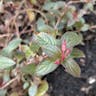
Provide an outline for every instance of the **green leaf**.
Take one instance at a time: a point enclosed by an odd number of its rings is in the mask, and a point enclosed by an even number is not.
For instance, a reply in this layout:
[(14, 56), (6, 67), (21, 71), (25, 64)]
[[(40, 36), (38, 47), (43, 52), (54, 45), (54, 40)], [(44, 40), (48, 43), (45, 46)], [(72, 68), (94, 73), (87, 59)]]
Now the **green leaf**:
[(60, 56), (61, 52), (60, 49), (56, 46), (51, 45), (47, 45), (43, 47), (43, 51), (49, 56), (51, 57), (57, 54), (59, 54)]
[[(37, 31), (41, 32), (50, 33), (53, 35), (57, 32), (56, 31), (53, 27), (50, 27), (54, 25), (56, 23), (53, 21), (55, 20), (55, 17), (52, 18), (53, 17), (48, 14), (44, 14), (46, 15), (46, 18), (50, 19), (50, 23), (53, 23), (54, 22), (54, 23), (54, 24), (50, 25), (52, 24), (49, 24), (49, 25), (45, 23), (45, 21), (41, 18), (38, 19), (37, 24)], [(50, 16), (51, 18), (49, 18)], [(52, 19), (52, 20), (51, 21), (51, 19)], [(53, 19), (53, 18), (54, 18), (54, 19)]]
[(76, 48), (73, 48), (73, 49), (70, 55), (72, 58), (76, 58), (85, 57), (85, 54), (80, 50)]
[(67, 26), (70, 27), (75, 24), (76, 21), (73, 19), (73, 15), (72, 12), (68, 11), (70, 12), (67, 12), (67, 17), (68, 19)]
[(26, 81), (23, 85), (23, 88), (24, 90), (28, 88), (30, 84), (28, 84), (30, 83)]
[(37, 85), (33, 84), (29, 89), (28, 92), (29, 96), (35, 96), (37, 92)]
[(85, 24), (81, 27), (81, 31), (89, 31), (87, 30), (91, 27), (87, 24)]
[(42, 32), (38, 34), (36, 39), (38, 44), (41, 46), (50, 45), (56, 45), (56, 39), (50, 35), (46, 33)]
[(36, 25), (37, 23), (37, 29), (39, 29), (39, 25), (40, 26), (45, 24), (45, 21), (41, 18), (38, 19)]
[[(50, 2), (49, 0), (49, 2), (45, 2), (44, 7), (43, 5), (43, 10), (50, 11), (50, 13), (52, 13), (51, 17), (56, 17), (60, 16), (61, 14), (59, 9), (63, 9), (62, 10), (66, 7), (63, 6), (65, 6), (65, 2), (61, 1)], [(54, 15), (55, 16), (53, 16), (53, 15)], [(47, 16), (46, 15), (46, 17), (47, 17)], [(48, 19), (51, 20), (49, 22), (52, 20)], [(53, 24), (53, 26), (54, 26), (54, 25)]]
[(30, 44), (30, 49), (35, 53), (36, 51), (37, 53), (40, 47), (37, 43), (33, 42)]
[(61, 1), (56, 1), (58, 2), (46, 2), (43, 7), (43, 9), (49, 11), (53, 9), (55, 9), (56, 10), (65, 6), (65, 2)]
[(94, 5), (93, 4), (89, 2), (90, 3), (85, 4), (84, 9), (87, 10), (93, 11), (94, 7)]
[(7, 92), (8, 91), (4, 89), (0, 89), (0, 96), (6, 96)]
[(35, 74), (38, 76), (43, 76), (55, 70), (58, 66), (59, 65), (53, 64), (55, 63), (47, 60), (41, 63), (37, 66)]
[(54, 32), (55, 30), (50, 26), (44, 23), (46, 22), (41, 18), (39, 18), (37, 22), (37, 31), (42, 32)]
[(67, 46), (68, 48), (73, 47), (81, 43), (82, 41), (82, 35), (80, 34), (78, 34), (74, 32), (67, 32), (62, 36), (61, 41), (66, 40)]
[(2, 56), (0, 56), (0, 70), (2, 70), (10, 67), (14, 65), (16, 63), (14, 61), (6, 57)]
[(61, 57), (61, 53), (60, 49), (56, 46), (51, 45), (47, 45), (42, 48), (44, 53), (50, 57), (52, 57), (50, 59), (54, 61), (55, 60), (56, 60)]
[(66, 72), (67, 72), (73, 76), (76, 77), (80, 77), (81, 71), (79, 66), (72, 58), (68, 58), (65, 62), (64, 61), (62, 65), (65, 67)]
[(55, 20), (56, 18), (54, 14), (54, 16), (48, 13), (45, 14), (48, 20), (49, 20), (49, 24), (50, 26), (54, 26), (56, 22)]
[(21, 70), (23, 73), (32, 75), (32, 73), (33, 75), (36, 69), (36, 65), (34, 64), (29, 64), (29, 65), (22, 67)]
[(38, 23), (37, 28), (39, 32), (45, 32), (47, 32), (45, 33), (50, 32), (51, 33), (55, 31), (52, 27), (46, 24), (39, 25)]
[(48, 2), (44, 4), (43, 9), (48, 11), (49, 10), (53, 9), (54, 5), (55, 7), (55, 2)]
[(70, 27), (75, 24), (76, 21), (73, 19), (73, 11), (69, 10), (68, 10), (66, 14), (66, 19), (67, 19), (66, 23), (67, 21), (67, 26)]
[(23, 52), (25, 53), (26, 58), (30, 58), (30, 56), (34, 56), (33, 50), (32, 52), (30, 48), (30, 47), (26, 45), (22, 45), (21, 47)]
[(16, 50), (13, 55), (16, 59), (18, 63), (25, 58), (25, 54), (22, 52), (18, 50)]
[(45, 96), (43, 95), (47, 92), (49, 87), (47, 82), (46, 81), (42, 81), (38, 89), (36, 96)]
[(81, 27), (82, 29), (83, 24), (84, 26), (83, 19), (81, 17), (80, 20), (76, 22), (75, 21), (74, 27), (75, 25), (75, 28), (79, 30)]
[(61, 30), (58, 32), (62, 31), (66, 23), (66, 20), (63, 19), (61, 23), (57, 26), (58, 30)]
[(22, 40), (19, 38), (17, 38), (15, 39), (8, 43), (10, 44), (6, 45), (8, 46), (4, 48), (1, 52), (2, 55), (6, 56), (10, 55), (12, 51), (16, 49), (18, 47)]
[(37, 0), (30, 0), (31, 4), (37, 4)]

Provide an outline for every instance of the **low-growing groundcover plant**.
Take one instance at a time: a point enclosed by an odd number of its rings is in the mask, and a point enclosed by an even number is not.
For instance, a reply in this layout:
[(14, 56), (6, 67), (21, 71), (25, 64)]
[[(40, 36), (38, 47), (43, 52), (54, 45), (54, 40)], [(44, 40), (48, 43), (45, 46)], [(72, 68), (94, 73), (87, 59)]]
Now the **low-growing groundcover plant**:
[[(79, 44), (83, 44), (83, 37), (81, 33), (79, 32), (83, 31), (84, 32), (90, 29), (90, 30), (95, 27), (90, 27), (85, 21), (83, 17), (84, 14), (87, 14), (87, 12), (93, 11), (94, 0), (74, 1), (67, 2), (61, 1), (57, 1), (47, 0), (40, 3), (40, 1), (36, 0), (30, 0), (28, 1), (24, 0), (24, 1), (20, 3), (19, 9), (15, 9), (18, 7), (18, 3), (10, 2), (3, 2), (8, 6), (10, 6), (6, 4), (11, 4), (11, 11), (6, 10), (10, 13), (14, 9), (16, 13), (9, 15), (7, 19), (11, 18), (9, 23), (7, 20), (7, 24), (4, 20), (5, 25), (4, 29), (9, 28), (8, 31), (11, 35), (12, 34), (10, 39), (9, 40), (9, 36), (7, 39), (7, 43), (0, 52), (0, 78), (2, 78), (1, 82), (0, 83), (0, 96), (5, 96), (6, 94), (9, 96), (40, 96), (45, 96), (49, 95), (46, 93), (48, 90), (48, 84), (46, 80), (42, 79), (42, 77), (54, 71), (59, 65), (63, 65), (62, 66), (66, 72), (75, 77), (80, 77), (81, 71), (79, 66), (75, 60), (74, 59), (78, 58), (85, 57), (83, 52), (77, 48), (75, 47)], [(28, 23), (28, 28), (25, 27), (22, 31), (18, 30), (21, 28), (21, 30), (24, 24), (27, 25), (24, 23), (25, 24), (20, 23), (24, 21), (18, 19), (22, 18), (17, 16), (21, 16), (21, 14), (25, 16), (27, 16)], [(83, 10), (79, 10), (77, 11), (76, 7), (71, 4), (77, 4), (78, 2), (86, 4), (85, 5)], [(18, 89), (23, 91), (19, 92), (21, 93), (15, 91), (15, 90), (12, 90), (13, 87), (19, 84), (22, 86)], [(2, 6), (0, 10), (0, 14), (1, 13), (5, 10), (6, 6), (5, 7), (2, 0), (0, 2)], [(31, 26), (32, 24), (31, 30), (32, 31), (28, 30), (30, 24)], [(15, 33), (11, 33), (11, 31), (13, 32), (14, 30), (17, 32)], [(36, 6), (40, 7), (41, 8), (36, 8)], [(27, 31), (29, 34), (26, 35)], [(22, 93), (24, 95), (19, 95)], [(11, 21), (12, 18), (13, 24)], [(3, 31), (5, 30), (1, 30), (1, 32)], [(15, 25), (15, 29), (14, 28)]]
[[(48, 89), (48, 85), (46, 81), (44, 79), (43, 82), (40, 78), (45, 75), (53, 71), (61, 64), (65, 69), (65, 71), (72, 75), (76, 77), (80, 77), (80, 73), (81, 73), (79, 65), (77, 64), (73, 58), (77, 58), (85, 56), (84, 55), (82, 51), (76, 48), (74, 48), (74, 46), (82, 42), (82, 37), (81, 35), (74, 32), (67, 32), (60, 38), (62, 39), (56, 39), (52, 36), (49, 34), (42, 32), (40, 32), (40, 33), (34, 36), (34, 42), (31, 42), (29, 46), (24, 44), (19, 45), (21, 44), (19, 43), (24, 42), (19, 38), (14, 39), (6, 46), (8, 47), (3, 48), (0, 53), (1, 53), (0, 58), (0, 69), (1, 71), (5, 69), (9, 73), (12, 69), (13, 66), (13, 74), (16, 75), (15, 79), (22, 79), (23, 83), (24, 83), (23, 88), (25, 89), (29, 87), (29, 88), (28, 92), (30, 96), (41, 96), (45, 94)], [(41, 53), (38, 57), (36, 57), (37, 55), (36, 51), (38, 52), (39, 49), (42, 49), (39, 51), (43, 51)], [(5, 84), (6, 86), (6, 81), (1, 84), (1, 89), (3, 86), (3, 89)], [(13, 51), (20, 45), (21, 51), (18, 49), (15, 51)], [(25, 76), (29, 75), (28, 74), (32, 76), (31, 78)], [(40, 55), (41, 57), (41, 60), (37, 60), (35, 59), (39, 59)], [(7, 77), (6, 77), (4, 78), (11, 79)], [(31, 87), (30, 85), (29, 83), (31, 83)], [(28, 80), (24, 79), (27, 78)], [(33, 81), (31, 80), (32, 78), (33, 80)], [(31, 60), (33, 61), (30, 61)]]

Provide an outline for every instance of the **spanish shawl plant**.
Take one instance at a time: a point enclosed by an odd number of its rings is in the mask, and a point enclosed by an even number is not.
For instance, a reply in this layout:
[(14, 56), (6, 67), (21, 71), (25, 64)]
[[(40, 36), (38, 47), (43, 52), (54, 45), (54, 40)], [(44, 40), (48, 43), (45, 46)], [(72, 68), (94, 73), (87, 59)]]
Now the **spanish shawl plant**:
[[(40, 45), (39, 46), (43, 49), (41, 50), (48, 56), (39, 64), (38, 65), (36, 69), (36, 75), (41, 76), (43, 76), (55, 70), (60, 64), (65, 67), (66, 72), (67, 72), (72, 75), (76, 77), (80, 77), (80, 73), (81, 73), (79, 66), (75, 61), (73, 58), (77, 58), (82, 57), (84, 56), (83, 52), (76, 48), (73, 47), (77, 45), (80, 43), (82, 43), (82, 38), (81, 34), (78, 34), (74, 32), (70, 32), (64, 33), (64, 34), (61, 38), (60, 40), (55, 39), (54, 37), (46, 33), (42, 32), (38, 34), (36, 38), (36, 43)], [(59, 40), (59, 44), (57, 43)]]

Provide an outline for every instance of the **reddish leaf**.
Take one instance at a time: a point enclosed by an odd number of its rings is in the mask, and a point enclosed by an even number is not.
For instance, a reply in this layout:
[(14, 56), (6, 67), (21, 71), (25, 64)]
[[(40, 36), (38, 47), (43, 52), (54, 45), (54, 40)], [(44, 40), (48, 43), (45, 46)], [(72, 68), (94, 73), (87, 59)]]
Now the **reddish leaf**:
[(67, 57), (70, 53), (71, 52), (70, 49), (67, 49), (65, 53), (65, 57)]
[(63, 39), (61, 49), (63, 53), (64, 53), (64, 52), (66, 49), (66, 41), (64, 40)]
[(55, 61), (55, 64), (59, 65), (60, 64), (60, 60), (59, 59)]

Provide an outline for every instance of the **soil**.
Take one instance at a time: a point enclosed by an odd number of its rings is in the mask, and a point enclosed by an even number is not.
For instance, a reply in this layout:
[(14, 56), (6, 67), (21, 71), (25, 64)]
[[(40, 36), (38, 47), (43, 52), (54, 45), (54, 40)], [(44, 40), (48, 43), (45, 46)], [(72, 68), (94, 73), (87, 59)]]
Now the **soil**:
[[(84, 45), (80, 46), (76, 46), (79, 48), (83, 50), (86, 56), (85, 59), (83, 58), (77, 60), (77, 61), (79, 64), (81, 68), (82, 74), (81, 73), (81, 78), (77, 78), (73, 77), (64, 71), (64, 68), (61, 66), (60, 66), (52, 73), (48, 74), (45, 78), (46, 78), (48, 82), (50, 87), (48, 92), (50, 95), (51, 96), (96, 96), (96, 32), (93, 32), (89, 31), (84, 33), (83, 34), (85, 40), (84, 41)], [(89, 22), (94, 22), (92, 23), (96, 24), (96, 18), (95, 20), (96, 16), (93, 14), (86, 16), (85, 17), (86, 22), (91, 23)]]

